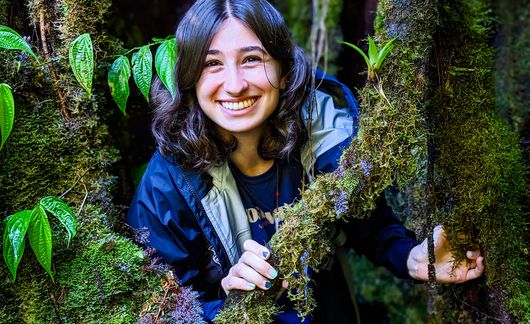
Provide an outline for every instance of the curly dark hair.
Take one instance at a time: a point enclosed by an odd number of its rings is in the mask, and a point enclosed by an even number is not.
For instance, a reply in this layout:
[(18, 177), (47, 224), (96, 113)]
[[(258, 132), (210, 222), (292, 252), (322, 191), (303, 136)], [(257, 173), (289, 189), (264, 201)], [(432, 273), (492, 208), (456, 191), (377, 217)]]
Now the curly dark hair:
[(187, 12), (181, 21), (176, 32), (178, 51), (175, 73), (176, 96), (174, 100), (158, 78), (153, 84), (151, 92), (155, 109), (152, 128), (154, 136), (163, 155), (173, 157), (186, 169), (205, 171), (212, 167), (226, 162), (238, 145), (234, 137), (227, 143), (217, 135), (214, 123), (203, 113), (196, 98), (195, 87), (200, 77), (207, 51), (213, 38), (219, 27), (225, 20), (232, 17), (238, 19), (255, 33), (269, 54), (280, 63), (282, 76), (285, 81), (285, 88), (281, 90), (278, 107), (268, 119), (268, 126), (259, 143), (258, 152), (264, 159), (284, 158), (297, 153), (308, 138), (307, 130), (302, 119), (300, 111), (309, 92), (311, 68), (302, 50), (294, 42), (281, 15), (271, 4), (264, 0), (198, 0)]

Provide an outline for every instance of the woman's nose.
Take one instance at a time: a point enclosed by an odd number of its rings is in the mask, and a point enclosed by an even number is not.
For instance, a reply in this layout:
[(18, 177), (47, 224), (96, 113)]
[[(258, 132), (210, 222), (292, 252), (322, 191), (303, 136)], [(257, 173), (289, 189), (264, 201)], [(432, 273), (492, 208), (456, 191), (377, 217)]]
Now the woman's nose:
[(225, 73), (223, 86), (225, 91), (229, 94), (233, 96), (238, 96), (243, 94), (248, 87), (248, 83), (245, 77), (244, 73), (240, 68), (236, 67), (230, 67), (232, 68), (227, 68)]

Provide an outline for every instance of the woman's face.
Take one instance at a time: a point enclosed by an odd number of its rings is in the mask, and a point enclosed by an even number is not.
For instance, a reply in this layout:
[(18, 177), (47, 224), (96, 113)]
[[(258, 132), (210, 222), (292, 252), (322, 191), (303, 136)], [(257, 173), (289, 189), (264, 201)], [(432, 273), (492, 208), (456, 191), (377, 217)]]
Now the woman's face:
[(200, 78), (196, 86), (196, 94), (200, 106), (203, 111), (219, 128), (236, 136), (245, 133), (261, 135), (264, 123), (277, 107), (279, 99), (280, 89), (284, 86), (282, 81), (280, 63), (270, 56), (254, 32), (238, 20), (234, 18), (230, 18), (221, 24), (211, 43), (205, 60)]

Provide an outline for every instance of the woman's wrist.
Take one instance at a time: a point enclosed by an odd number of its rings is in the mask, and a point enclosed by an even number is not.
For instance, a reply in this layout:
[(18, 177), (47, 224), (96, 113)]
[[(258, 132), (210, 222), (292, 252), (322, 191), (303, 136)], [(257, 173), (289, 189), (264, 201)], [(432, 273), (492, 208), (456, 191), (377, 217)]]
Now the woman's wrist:
[(423, 261), (425, 259), (422, 252), (422, 243), (412, 248), (408, 256), (407, 261), (407, 266), (408, 272), (411, 278), (417, 280), (422, 280), (422, 281), (426, 280), (426, 267)]

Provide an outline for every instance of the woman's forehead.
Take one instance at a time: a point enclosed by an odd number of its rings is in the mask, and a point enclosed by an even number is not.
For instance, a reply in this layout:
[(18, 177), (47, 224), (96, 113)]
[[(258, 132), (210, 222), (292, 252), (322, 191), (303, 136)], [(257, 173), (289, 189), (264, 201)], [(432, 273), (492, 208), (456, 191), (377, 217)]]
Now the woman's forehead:
[(258, 47), (263, 48), (263, 44), (254, 31), (238, 19), (230, 17), (221, 23), (213, 37), (208, 50), (224, 51), (223, 50), (237, 49), (245, 47)]

